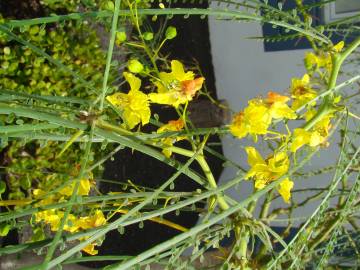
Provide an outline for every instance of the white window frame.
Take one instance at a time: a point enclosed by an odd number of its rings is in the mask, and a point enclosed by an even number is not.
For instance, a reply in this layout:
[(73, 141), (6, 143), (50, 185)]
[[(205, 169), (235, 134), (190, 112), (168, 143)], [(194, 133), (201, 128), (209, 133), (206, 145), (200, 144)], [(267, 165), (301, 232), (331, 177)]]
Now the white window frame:
[(324, 23), (330, 23), (337, 20), (355, 15), (360, 13), (360, 11), (346, 12), (340, 13), (336, 13), (336, 2), (326, 4), (323, 8), (323, 15)]

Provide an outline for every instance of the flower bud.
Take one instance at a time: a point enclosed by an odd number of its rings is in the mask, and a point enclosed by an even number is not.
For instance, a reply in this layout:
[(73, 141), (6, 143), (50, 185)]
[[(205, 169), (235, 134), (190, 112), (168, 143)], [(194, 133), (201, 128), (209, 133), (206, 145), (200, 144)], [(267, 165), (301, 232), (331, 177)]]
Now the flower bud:
[(114, 1), (106, 1), (103, 6), (103, 8), (104, 10), (113, 11), (115, 10), (115, 6), (113, 2)]
[(125, 41), (126, 41), (127, 37), (125, 32), (116, 32), (116, 44), (119, 45)]
[(170, 40), (176, 37), (177, 35), (177, 31), (175, 27), (171, 26), (169, 26), (166, 30), (165, 36), (167, 37), (165, 38)]
[(135, 73), (140, 73), (143, 69), (144, 68), (142, 64), (137, 60), (136, 59), (132, 59), (128, 61), (128, 68), (130, 72)]
[(151, 32), (145, 32), (143, 35), (144, 39), (148, 41), (153, 39), (153, 33)]

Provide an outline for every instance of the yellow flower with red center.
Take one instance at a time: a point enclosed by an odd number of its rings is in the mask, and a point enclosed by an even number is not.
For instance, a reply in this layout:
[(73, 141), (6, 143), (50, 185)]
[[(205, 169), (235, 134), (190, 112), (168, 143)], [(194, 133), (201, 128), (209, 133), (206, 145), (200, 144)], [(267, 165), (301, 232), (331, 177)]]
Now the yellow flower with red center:
[(157, 87), (157, 93), (153, 93), (149, 94), (150, 100), (154, 103), (169, 105), (173, 106), (176, 108), (180, 105), (192, 100), (195, 95), (201, 88), (205, 79), (203, 77), (195, 78), (195, 74), (191, 71), (185, 72), (182, 63), (174, 59), (171, 63), (171, 73), (160, 72), (159, 77), (160, 81), (157, 81), (154, 83)]
[(241, 112), (237, 113), (234, 117), (230, 126), (230, 130), (233, 135), (239, 138), (243, 138), (249, 134), (253, 137), (256, 142), (257, 138), (257, 135), (262, 135), (266, 134), (269, 127), (271, 123), (271, 118), (272, 118), (267, 105), (259, 99), (249, 100), (247, 107)]
[(127, 126), (131, 129), (140, 123), (144, 125), (148, 123), (151, 115), (151, 109), (150, 111), (148, 96), (144, 93), (139, 90), (141, 85), (141, 80), (134, 75), (125, 71), (123, 74), (126, 80), (130, 86), (130, 90), (128, 94), (120, 93), (116, 93), (107, 97), (107, 100), (114, 106), (119, 108), (122, 112), (122, 117)]
[[(311, 88), (310, 83), (310, 76), (306, 73), (301, 79), (297, 78), (293, 78), (292, 81), (290, 89), (292, 97), (294, 100), (292, 104), (292, 109), (295, 110), (306, 104), (312, 100), (317, 96), (317, 92), (313, 89)], [(317, 103), (312, 103), (314, 104), (310, 104), (310, 105), (314, 105)]]
[(291, 99), (287, 97), (274, 92), (269, 92), (267, 100), (258, 99), (254, 99), (249, 101), (247, 107), (241, 112), (237, 113), (234, 117), (232, 122), (230, 126), (230, 130), (233, 135), (239, 138), (243, 138), (249, 134), (252, 135), (255, 141), (257, 140), (257, 135), (262, 135), (266, 134), (271, 123), (272, 119), (280, 119), (284, 118), (289, 119), (295, 119), (297, 115), (286, 103)]
[[(251, 168), (246, 175), (245, 179), (253, 178), (255, 182), (255, 188), (260, 189), (264, 188), (267, 184), (273, 181), (286, 174), (288, 171), (290, 164), (287, 154), (284, 152), (275, 153), (274, 155), (265, 160), (264, 160), (259, 152), (253, 147), (246, 147), (245, 150), (248, 156), (248, 162)], [(289, 202), (291, 196), (290, 192), (293, 186), (293, 182), (286, 177), (279, 185), (278, 190), (285, 202)]]
[[(157, 131), (157, 133), (181, 131), (184, 127), (184, 121), (181, 119), (177, 119), (179, 120), (172, 120), (170, 121), (166, 124), (160, 127)], [(175, 136), (177, 137), (170, 137), (162, 139), (161, 141), (164, 145), (169, 147), (173, 145), (176, 142), (184, 139), (186, 137)], [(162, 151), (165, 156), (169, 158), (171, 156), (172, 152), (172, 151), (167, 148), (164, 148), (163, 151)]]
[(268, 93), (268, 97), (266, 101), (266, 102), (269, 106), (269, 109), (271, 117), (275, 119), (283, 119), (281, 118), (290, 119), (296, 119), (297, 117), (296, 113), (286, 104), (290, 99), (289, 97), (281, 95), (275, 92), (270, 92)]

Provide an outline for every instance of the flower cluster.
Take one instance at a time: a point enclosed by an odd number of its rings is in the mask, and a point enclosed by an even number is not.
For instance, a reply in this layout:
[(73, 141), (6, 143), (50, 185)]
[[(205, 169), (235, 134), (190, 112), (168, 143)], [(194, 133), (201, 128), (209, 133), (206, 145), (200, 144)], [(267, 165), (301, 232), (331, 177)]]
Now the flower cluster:
[[(195, 78), (195, 74), (191, 71), (185, 72), (184, 68), (182, 63), (174, 59), (171, 63), (171, 72), (160, 72), (157, 78), (154, 79), (153, 83), (158, 90), (154, 93), (146, 94), (140, 90), (141, 84), (141, 80), (131, 73), (125, 72), (123, 74), (130, 87), (130, 91), (126, 94), (119, 92), (113, 94), (107, 97), (107, 99), (112, 105), (121, 110), (124, 122), (129, 129), (132, 129), (140, 123), (144, 125), (148, 123), (151, 116), (150, 103), (154, 103), (173, 106), (174, 108), (178, 108), (180, 104), (185, 104), (193, 99), (196, 94), (202, 87), (204, 81), (203, 77)], [(141, 74), (144, 68), (141, 63), (136, 60), (130, 60), (128, 67), (131, 72)]]
[(334, 54), (341, 52), (345, 44), (343, 41), (341, 41), (327, 51), (323, 51), (321, 50), (316, 53), (310, 52), (306, 53), (304, 61), (305, 67), (310, 74), (314, 73), (312, 72), (317, 72), (321, 75), (325, 76), (329, 74), (331, 72), (332, 68), (332, 61), (331, 56)]
[(264, 135), (268, 133), (268, 129), (273, 119), (294, 119), (297, 117), (294, 111), (286, 104), (289, 100), (289, 98), (274, 92), (268, 92), (268, 99), (263, 99), (259, 98), (250, 100), (248, 103), (249, 104), (245, 109), (234, 116), (232, 123), (230, 126), (230, 130), (233, 135), (239, 138), (243, 138), (249, 134), (257, 141), (257, 135)]
[[(97, 209), (87, 216), (78, 216), (72, 213), (68, 214), (66, 223), (63, 228), (66, 231), (73, 233), (101, 226), (106, 224), (106, 220), (102, 211)], [(75, 185), (74, 180), (71, 184), (59, 189), (60, 190), (50, 195), (45, 191), (41, 189), (33, 189), (33, 197), (39, 201), (34, 206), (43, 206), (58, 202), (67, 201), (74, 191)], [(34, 221), (38, 224), (43, 223), (49, 226), (51, 231), (56, 231), (59, 229), (61, 221), (64, 216), (64, 211), (61, 209), (50, 209), (48, 210), (40, 211), (34, 214)], [(81, 179), (77, 193), (78, 195), (85, 196), (89, 195), (90, 191), (93, 186), (93, 181), (88, 179)], [(98, 243), (92, 243), (83, 249), (83, 251), (91, 255), (96, 255), (98, 251), (94, 248)], [(84, 240), (85, 238), (79, 239)]]
[[(321, 105), (317, 110), (317, 104), (318, 90), (315, 86), (323, 84), (328, 85), (333, 64), (332, 61), (334, 55), (340, 53), (345, 43), (341, 42), (331, 48), (327, 52), (321, 51), (317, 53), (307, 53), (304, 60), (306, 68), (308, 72), (301, 78), (293, 78), (289, 89), (291, 97), (281, 95), (274, 92), (269, 92), (267, 98), (256, 98), (249, 101), (248, 105), (245, 109), (234, 116), (230, 127), (230, 132), (236, 137), (240, 139), (248, 135), (252, 136), (256, 143), (259, 137), (269, 133), (274, 134), (280, 134), (277, 132), (269, 130), (270, 126), (282, 119), (288, 131), (288, 134), (282, 134), (274, 139), (280, 138), (277, 149), (267, 159), (263, 159), (259, 152), (253, 147), (245, 147), (248, 158), (248, 162), (251, 168), (246, 175), (246, 179), (253, 178), (255, 189), (262, 189), (268, 184), (282, 177), (285, 178), (278, 184), (278, 191), (286, 203), (289, 202), (294, 184), (286, 175), (288, 172), (290, 164), (288, 153), (295, 153), (301, 148), (306, 145), (311, 147), (324, 146), (328, 145), (327, 139), (332, 126), (331, 120), (334, 116), (335, 110), (335, 104), (340, 101), (340, 96), (333, 96), (330, 101), (332, 109), (325, 110)], [(296, 120), (305, 120), (305, 123), (291, 132), (287, 125), (288, 120)], [(305, 113), (300, 116), (299, 111), (306, 109)], [(269, 139), (267, 136), (263, 139)], [(287, 104), (291, 101), (291, 105)]]
[[(248, 156), (248, 162), (251, 167), (247, 174), (246, 173), (245, 179), (252, 178), (255, 180), (255, 188), (260, 189), (264, 188), (267, 184), (273, 181), (286, 174), (289, 168), (290, 162), (286, 153), (287, 152), (278, 152), (264, 160), (258, 151), (253, 147), (246, 147), (245, 150)], [(278, 190), (280, 194), (283, 198), (285, 202), (289, 202), (291, 196), (290, 192), (293, 186), (293, 182), (289, 178), (285, 178), (280, 184)]]

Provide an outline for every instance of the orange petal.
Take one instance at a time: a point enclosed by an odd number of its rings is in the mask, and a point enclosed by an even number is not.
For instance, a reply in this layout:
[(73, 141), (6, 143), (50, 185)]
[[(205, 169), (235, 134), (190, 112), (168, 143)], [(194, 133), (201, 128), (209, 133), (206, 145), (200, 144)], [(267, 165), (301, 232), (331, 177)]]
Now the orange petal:
[(186, 80), (181, 82), (181, 89), (184, 95), (185, 94), (187, 96), (192, 97), (195, 95), (198, 90), (200, 90), (205, 79), (204, 77), (200, 77), (193, 80)]
[(268, 94), (267, 103), (272, 104), (276, 102), (286, 103), (286, 102), (290, 100), (290, 98), (286, 96), (281, 95), (275, 92), (270, 91), (269, 93), (268, 91)]

